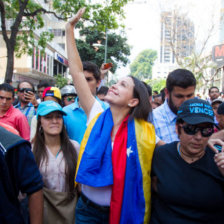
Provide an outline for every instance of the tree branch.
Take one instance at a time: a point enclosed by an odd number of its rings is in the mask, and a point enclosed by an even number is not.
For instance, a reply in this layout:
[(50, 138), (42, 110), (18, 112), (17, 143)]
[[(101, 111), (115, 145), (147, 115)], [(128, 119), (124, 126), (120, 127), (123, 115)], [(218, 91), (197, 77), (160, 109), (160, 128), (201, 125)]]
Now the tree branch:
[(49, 11), (43, 8), (40, 8), (32, 12), (24, 12), (24, 16), (27, 17), (31, 17), (29, 16), (33, 17), (37, 15), (39, 13), (49, 14), (53, 14), (57, 19), (61, 20), (65, 20), (65, 18), (58, 16), (55, 12), (51, 11)]
[(203, 43), (202, 47), (199, 54), (199, 56), (200, 58), (203, 52), (206, 47), (206, 46), (212, 35), (212, 33), (215, 27), (214, 23), (213, 23), (208, 32), (208, 36), (207, 37)]
[(6, 43), (6, 46), (9, 40), (8, 36), (7, 35), (6, 27), (5, 14), (5, 9), (4, 4), (2, 0), (0, 0), (0, 4), (1, 20), (1, 25), (3, 37)]
[(15, 21), (11, 28), (11, 34), (10, 39), (11, 47), (15, 48), (16, 37), (18, 33), (20, 24), (21, 24), (24, 11), (27, 6), (29, 0), (25, 0), (23, 1), (19, 0), (19, 11), (15, 19)]

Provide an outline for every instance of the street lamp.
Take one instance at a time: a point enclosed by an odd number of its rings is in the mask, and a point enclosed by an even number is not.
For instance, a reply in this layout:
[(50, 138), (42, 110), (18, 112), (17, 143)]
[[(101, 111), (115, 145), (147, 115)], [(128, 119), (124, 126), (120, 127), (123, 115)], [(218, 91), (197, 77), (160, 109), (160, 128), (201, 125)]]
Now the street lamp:
[(105, 45), (100, 44), (102, 43), (93, 43), (92, 46), (98, 48), (99, 47), (103, 47), (103, 45), (105, 49), (104, 52), (104, 63), (106, 63), (107, 59), (107, 52), (108, 38), (108, 30), (106, 27), (105, 35), (106, 33), (105, 44)]
[(108, 40), (108, 31), (106, 27), (106, 31), (105, 29), (106, 33), (106, 37), (105, 44), (105, 52), (104, 59), (104, 63), (106, 63), (107, 59), (107, 48), (108, 42), (107, 44)]

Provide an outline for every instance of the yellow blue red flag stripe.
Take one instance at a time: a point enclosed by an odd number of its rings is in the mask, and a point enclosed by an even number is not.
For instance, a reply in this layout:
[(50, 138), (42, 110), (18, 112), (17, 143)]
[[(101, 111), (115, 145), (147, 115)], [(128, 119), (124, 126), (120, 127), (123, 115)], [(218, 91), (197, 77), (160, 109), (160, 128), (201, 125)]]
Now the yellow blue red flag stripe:
[[(127, 143), (122, 145), (125, 147), (125, 153), (126, 161), (125, 168), (124, 187), (122, 201), (118, 201), (121, 205), (121, 211), (117, 213), (111, 213), (120, 217), (114, 217), (118, 222), (112, 224), (123, 223), (121, 224), (128, 223), (148, 223), (150, 215), (150, 203), (151, 181), (150, 177), (152, 157), (155, 145), (155, 134), (154, 127), (149, 123), (142, 120), (133, 120), (129, 119), (127, 123)], [(113, 121), (110, 108), (103, 113), (95, 118), (90, 124), (87, 129), (81, 144), (77, 170), (76, 181), (83, 184), (95, 187), (113, 185), (114, 177), (112, 159), (112, 152), (110, 135), (113, 127)]]

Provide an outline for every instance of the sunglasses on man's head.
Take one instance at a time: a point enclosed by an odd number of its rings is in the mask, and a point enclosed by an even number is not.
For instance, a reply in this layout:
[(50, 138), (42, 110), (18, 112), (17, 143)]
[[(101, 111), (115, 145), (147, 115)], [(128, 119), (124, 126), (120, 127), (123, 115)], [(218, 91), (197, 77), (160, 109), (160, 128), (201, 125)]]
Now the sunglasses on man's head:
[(69, 96), (71, 97), (67, 97), (67, 101), (69, 102), (73, 100), (75, 100), (76, 97), (74, 96)]
[(204, 137), (208, 137), (212, 135), (214, 131), (213, 125), (212, 127), (211, 125), (208, 127), (198, 127), (197, 125), (193, 125), (188, 124), (184, 125), (181, 126), (186, 134), (190, 135), (194, 135), (199, 131), (200, 131), (202, 136)]
[(20, 93), (26, 92), (30, 92), (28, 91), (33, 92), (33, 89), (29, 88), (22, 88), (18, 90)]

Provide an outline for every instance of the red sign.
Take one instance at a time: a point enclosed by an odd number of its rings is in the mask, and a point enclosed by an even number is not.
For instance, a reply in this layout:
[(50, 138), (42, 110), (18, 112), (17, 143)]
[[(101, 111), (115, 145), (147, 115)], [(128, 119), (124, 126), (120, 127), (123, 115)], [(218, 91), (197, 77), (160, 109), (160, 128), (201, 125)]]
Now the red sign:
[(213, 61), (214, 61), (219, 64), (224, 64), (224, 44), (220, 45), (217, 45), (213, 47), (212, 54)]

